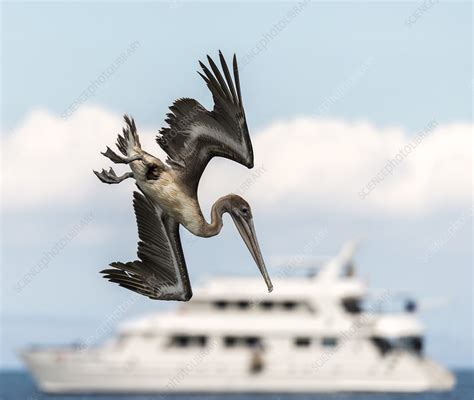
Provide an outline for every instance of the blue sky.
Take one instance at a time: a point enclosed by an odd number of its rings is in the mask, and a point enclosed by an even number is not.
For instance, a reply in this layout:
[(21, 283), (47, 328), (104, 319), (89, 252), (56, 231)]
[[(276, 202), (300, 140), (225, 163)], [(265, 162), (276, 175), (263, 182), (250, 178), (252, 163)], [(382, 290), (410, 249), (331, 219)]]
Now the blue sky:
[[(422, 2), (313, 2), (300, 6), (298, 14), (289, 20), (288, 13), (298, 3), (192, 3), (177, 1), (165, 3), (2, 3), (2, 147), (3, 151), (2, 258), (2, 366), (19, 366), (13, 350), (33, 341), (57, 343), (86, 338), (129, 294), (108, 284), (96, 273), (111, 261), (134, 258), (136, 231), (129, 198), (134, 186), (107, 187), (98, 183), (89, 170), (109, 166), (97, 153), (114, 142), (122, 113), (132, 114), (152, 147), (152, 137), (162, 125), (167, 107), (176, 97), (193, 97), (210, 107), (210, 96), (196, 73), (198, 60), (221, 49), (229, 57), (234, 51), (242, 61), (252, 53), (257, 54), (240, 68), (246, 112), (256, 151), (256, 166), (263, 165), (266, 172), (256, 180), (240, 167), (221, 160), (214, 161), (205, 174), (199, 195), (207, 212), (217, 195), (241, 188), (249, 178), (252, 183), (244, 195), (254, 204), (258, 233), (266, 256), (299, 253), (310, 236), (323, 226), (329, 233), (313, 255), (335, 253), (342, 242), (352, 237), (363, 237), (356, 261), (371, 286), (410, 292), (439, 306), (422, 308), (421, 317), (427, 328), (428, 350), (435, 358), (453, 366), (472, 365), (472, 150), (472, 4), (439, 2), (415, 16)], [(184, 233), (184, 244), (193, 283), (219, 273), (256, 274), (255, 270), (234, 229), (228, 224), (219, 238), (193, 241)], [(437, 126), (409, 157), (363, 201), (356, 194), (402, 147), (434, 119)], [(133, 42), (139, 45), (71, 117), (63, 121), (60, 116)], [(91, 219), (23, 290), (15, 292), (15, 284), (88, 215)], [(170, 306), (142, 299), (124, 317)], [(284, 19), (284, 29), (273, 30)], [(311, 179), (294, 178), (309, 173)], [(255, 52), (266, 39), (266, 48)], [(233, 259), (222, 262), (230, 252)]]

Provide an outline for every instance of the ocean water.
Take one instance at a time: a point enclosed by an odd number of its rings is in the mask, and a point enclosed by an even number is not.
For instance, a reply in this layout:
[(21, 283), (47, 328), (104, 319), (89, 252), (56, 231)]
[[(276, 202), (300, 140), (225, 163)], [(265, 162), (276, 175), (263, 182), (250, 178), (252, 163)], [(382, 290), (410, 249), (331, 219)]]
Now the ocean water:
[(124, 400), (210, 400), (216, 399), (237, 400), (248, 400), (252, 399), (271, 400), (304, 400), (308, 399), (321, 400), (407, 400), (411, 399), (422, 400), (474, 400), (474, 370), (455, 371), (457, 385), (451, 392), (443, 393), (399, 394), (371, 394), (367, 393), (353, 394), (346, 393), (326, 394), (283, 395), (279, 394), (257, 395), (248, 394), (236, 395), (46, 395), (37, 390), (29, 374), (25, 372), (15, 371), (0, 371), (0, 400), (111, 400), (115, 399)]

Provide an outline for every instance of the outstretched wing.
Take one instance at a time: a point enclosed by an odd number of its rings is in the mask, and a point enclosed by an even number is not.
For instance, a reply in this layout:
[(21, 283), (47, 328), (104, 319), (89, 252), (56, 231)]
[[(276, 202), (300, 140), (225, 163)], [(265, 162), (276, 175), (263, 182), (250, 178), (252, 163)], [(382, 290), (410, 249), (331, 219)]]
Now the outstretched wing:
[(200, 62), (203, 73), (199, 73), (203, 78), (212, 94), (214, 102), (213, 111), (208, 111), (194, 99), (185, 98), (177, 100), (170, 108), (166, 121), (170, 126), (160, 130), (160, 135), (157, 136), (157, 142), (168, 155), (168, 163), (179, 173), (182, 180), (192, 192), (196, 192), (200, 178), (210, 159), (215, 156), (224, 157), (240, 163), (249, 168), (253, 168), (253, 152), (243, 108), (236, 55), (233, 59), (233, 79), (222, 53), (219, 52), (220, 61), (223, 75), (212, 59), (207, 56), (211, 70)]
[(154, 205), (141, 193), (134, 192), (134, 207), (138, 228), (139, 241), (137, 253), (139, 260), (125, 263), (115, 262), (110, 264), (111, 268), (101, 271), (106, 279), (119, 285), (153, 299), (188, 301), (192, 296), (192, 292), (181, 245), (179, 233), (179, 224), (172, 218), (163, 212), (159, 207)]

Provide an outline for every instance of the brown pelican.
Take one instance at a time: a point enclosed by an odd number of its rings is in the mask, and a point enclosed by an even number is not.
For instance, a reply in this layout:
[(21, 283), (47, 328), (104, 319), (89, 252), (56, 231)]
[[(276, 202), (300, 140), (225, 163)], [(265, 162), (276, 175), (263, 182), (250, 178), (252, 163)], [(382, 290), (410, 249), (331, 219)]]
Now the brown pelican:
[(166, 164), (156, 157), (142, 150), (134, 119), (124, 116), (126, 127), (118, 137), (117, 146), (122, 155), (117, 154), (109, 148), (102, 154), (115, 163), (128, 164), (132, 171), (118, 177), (111, 167), (108, 171), (94, 172), (102, 182), (110, 184), (118, 183), (128, 178), (134, 178), (141, 193), (135, 191), (133, 203), (138, 227), (139, 240), (138, 247), (138, 260), (126, 263), (116, 262), (110, 264), (111, 268), (101, 271), (108, 280), (153, 299), (189, 301), (192, 293), (179, 234), (179, 225), (183, 225), (192, 234), (203, 237), (209, 237), (219, 234), (223, 225), (222, 214), (229, 213), (264, 278), (269, 291), (273, 288), (264, 263), (255, 232), (250, 205), (240, 196), (232, 194), (219, 198), (211, 208), (211, 223), (206, 222), (198, 202), (197, 191), (201, 176), (211, 158), (218, 156), (230, 159), (250, 168), (254, 166), (253, 153), (242, 102), (237, 62), (234, 54), (233, 61), (233, 80), (222, 53), (218, 51), (223, 75), (212, 59), (207, 57), (211, 70), (200, 62), (203, 73), (198, 72), (205, 81), (213, 97), (214, 107), (212, 111), (208, 111), (195, 99), (183, 98), (176, 100), (170, 108), (166, 121), (169, 126), (161, 129), (155, 141), (168, 155)]

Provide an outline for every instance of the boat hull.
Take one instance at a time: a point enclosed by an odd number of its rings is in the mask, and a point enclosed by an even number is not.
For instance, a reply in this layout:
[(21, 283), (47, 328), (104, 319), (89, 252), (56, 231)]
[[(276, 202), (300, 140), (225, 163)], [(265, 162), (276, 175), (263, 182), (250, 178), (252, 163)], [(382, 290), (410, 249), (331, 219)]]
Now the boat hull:
[(324, 367), (302, 370), (295, 369), (293, 373), (289, 373), (286, 367), (270, 366), (257, 373), (252, 373), (247, 367), (247, 363), (243, 359), (242, 368), (234, 367), (240, 363), (207, 362), (208, 360), (198, 362), (196, 356), (180, 366), (167, 366), (166, 363), (144, 365), (131, 362), (108, 362), (91, 357), (71, 362), (60, 359), (57, 353), (41, 352), (23, 353), (24, 360), (28, 366), (39, 388), (46, 393), (207, 393), (306, 393), (329, 392), (393, 392), (408, 393), (451, 390), (455, 383), (455, 379), (451, 373), (437, 364), (427, 359), (420, 361), (410, 369), (405, 366), (388, 374), (382, 365), (372, 372), (365, 368), (354, 368), (350, 370), (337, 370), (330, 364)]

